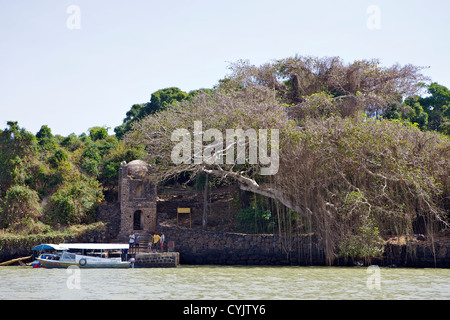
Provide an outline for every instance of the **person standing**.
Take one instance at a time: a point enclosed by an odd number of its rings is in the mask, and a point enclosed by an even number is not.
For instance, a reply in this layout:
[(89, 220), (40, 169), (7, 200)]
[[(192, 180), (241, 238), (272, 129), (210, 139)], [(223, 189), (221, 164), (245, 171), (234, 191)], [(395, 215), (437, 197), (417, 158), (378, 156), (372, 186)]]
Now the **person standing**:
[(153, 240), (154, 242), (153, 234), (150, 234), (149, 237), (149, 242), (148, 240), (149, 246), (149, 252), (151, 253), (153, 252), (152, 248), (153, 250)]
[(135, 248), (136, 250), (134, 251), (139, 251), (140, 237), (139, 233), (136, 233), (135, 240)]
[(129, 237), (129, 244), (130, 250), (131, 252), (134, 250), (132, 250), (134, 246), (135, 242), (135, 236), (133, 232), (132, 232)]
[(161, 252), (165, 251), (164, 250), (163, 245), (164, 247), (165, 237), (164, 232), (161, 232), (160, 240)]
[(161, 237), (159, 236), (157, 232), (156, 231), (153, 237), (153, 246), (155, 250), (156, 252), (157, 250), (157, 246), (160, 241)]

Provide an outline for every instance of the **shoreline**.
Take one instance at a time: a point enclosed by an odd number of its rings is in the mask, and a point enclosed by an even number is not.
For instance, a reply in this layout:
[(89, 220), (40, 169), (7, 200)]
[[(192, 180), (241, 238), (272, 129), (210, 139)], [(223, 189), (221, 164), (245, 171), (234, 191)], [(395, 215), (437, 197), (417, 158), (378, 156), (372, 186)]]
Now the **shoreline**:
[[(179, 261), (180, 265), (256, 266), (329, 266), (336, 267), (377, 265), (381, 267), (432, 268), (450, 268), (450, 241), (439, 239), (434, 242), (426, 241), (386, 243), (382, 257), (367, 259), (356, 259), (337, 257), (330, 263), (326, 259), (323, 248), (319, 246), (314, 236), (295, 235), (289, 240), (291, 246), (287, 249), (286, 240), (275, 234), (250, 234), (206, 231), (199, 229), (191, 229), (179, 227), (160, 226), (157, 230), (164, 232), (168, 240), (175, 242), (175, 250), (180, 254)], [(88, 228), (83, 232), (77, 235), (58, 235), (52, 238), (44, 235), (22, 236), (7, 238), (0, 237), (0, 263), (10, 260), (30, 255), (32, 247), (41, 243), (84, 242), (108, 243), (114, 239), (108, 231), (106, 225), (98, 228)]]

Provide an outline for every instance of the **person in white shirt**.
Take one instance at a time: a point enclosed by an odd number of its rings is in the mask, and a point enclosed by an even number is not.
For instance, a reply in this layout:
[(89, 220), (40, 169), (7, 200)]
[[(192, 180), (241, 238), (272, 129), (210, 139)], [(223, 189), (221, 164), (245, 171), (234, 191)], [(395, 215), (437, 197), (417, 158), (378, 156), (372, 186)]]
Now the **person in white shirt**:
[(163, 252), (163, 247), (165, 240), (165, 236), (163, 232), (161, 232), (160, 240), (161, 248), (161, 252)]
[(135, 236), (133, 232), (132, 232), (129, 237), (129, 244), (131, 250), (134, 246), (135, 240)]

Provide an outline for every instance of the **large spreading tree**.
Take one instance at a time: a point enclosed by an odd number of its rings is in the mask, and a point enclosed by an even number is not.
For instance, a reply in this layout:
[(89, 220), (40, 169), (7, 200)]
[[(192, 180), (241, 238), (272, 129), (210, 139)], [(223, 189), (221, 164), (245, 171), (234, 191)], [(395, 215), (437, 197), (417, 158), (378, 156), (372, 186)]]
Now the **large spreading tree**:
[[(338, 253), (351, 256), (372, 256), (378, 253), (383, 236), (397, 234), (410, 235), (419, 227), (430, 232), (446, 225), (450, 206), (450, 141), (438, 133), (421, 131), (415, 126), (406, 126), (398, 121), (380, 120), (377, 116), (388, 110), (391, 105), (420, 92), (426, 79), (421, 73), (421, 68), (413, 65), (384, 67), (376, 60), (364, 60), (346, 64), (338, 57), (320, 58), (295, 56), (257, 67), (241, 61), (231, 66), (232, 73), (221, 81), (214, 93), (199, 93), (191, 99), (172, 104), (165, 109), (135, 122), (133, 129), (125, 137), (125, 143), (146, 146), (148, 162), (157, 164), (149, 178), (159, 181), (187, 171), (193, 174), (201, 172), (237, 181), (242, 189), (272, 198), (300, 216), (296, 221), (304, 232), (314, 232), (322, 243), (330, 260)], [(279, 132), (279, 160), (277, 174), (261, 176), (261, 171), (266, 165), (251, 160), (249, 152), (253, 147), (250, 139), (245, 140), (246, 157), (244, 162), (195, 161), (198, 152), (225, 156), (230, 148), (238, 149), (239, 141), (217, 148), (217, 143), (227, 142), (219, 138), (219, 132), (225, 137), (228, 129), (256, 130), (265, 129)], [(178, 141), (173, 141), (173, 133), (178, 129), (183, 129), (192, 152), (183, 155), (185, 162), (173, 163), (173, 150)], [(201, 123), (201, 149), (196, 148), (194, 135)], [(216, 129), (216, 135), (205, 138), (208, 129)], [(276, 152), (274, 146), (269, 146), (269, 152)]]

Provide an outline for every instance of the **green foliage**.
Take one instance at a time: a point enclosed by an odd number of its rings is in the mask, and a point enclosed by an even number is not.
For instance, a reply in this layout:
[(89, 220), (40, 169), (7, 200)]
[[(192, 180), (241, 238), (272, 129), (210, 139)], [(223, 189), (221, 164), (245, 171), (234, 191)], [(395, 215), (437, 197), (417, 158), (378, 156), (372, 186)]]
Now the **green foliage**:
[(74, 151), (81, 147), (83, 144), (83, 143), (79, 137), (78, 137), (73, 133), (68, 136), (62, 139), (61, 144), (61, 146), (65, 147), (68, 151)]
[(46, 217), (48, 222), (55, 224), (67, 225), (85, 223), (92, 223), (95, 219), (95, 211), (96, 207), (103, 199), (103, 194), (99, 182), (92, 178), (88, 178), (81, 176), (79, 180), (65, 182), (50, 198), (49, 211)]
[[(89, 129), (89, 135), (83, 134), (78, 137), (73, 133), (66, 137), (53, 136), (49, 127), (44, 125), (35, 136), (20, 127), (17, 122), (9, 121), (7, 129), (0, 131), (0, 227), (18, 233), (30, 233), (49, 232), (52, 228), (49, 224), (56, 226), (69, 226), (75, 223), (89, 223), (95, 220), (95, 208), (98, 203), (103, 200), (103, 189), (106, 185), (112, 188), (118, 184), (118, 178), (117, 173), (120, 162), (135, 160), (130, 158), (138, 154), (134, 150), (123, 146), (118, 147), (118, 142), (115, 136), (108, 136), (106, 127), (94, 127)], [(103, 186), (99, 181), (106, 182)]]
[(37, 141), (34, 135), (19, 127), (17, 122), (8, 121), (9, 128), (6, 129), (0, 132), (0, 197), (3, 197), (10, 186), (17, 184), (24, 184), (29, 174), (30, 163), (36, 160), (37, 156)]
[(102, 127), (96, 126), (98, 127), (93, 127), (89, 129), (89, 135), (93, 142), (94, 141), (105, 139), (108, 137), (108, 129), (104, 127)]
[(437, 131), (450, 136), (450, 90), (444, 86), (434, 82), (427, 86), (426, 87), (429, 95), (425, 97), (413, 96), (406, 98), (403, 104), (399, 103), (392, 104), (388, 110), (383, 114), (384, 118), (391, 119), (401, 119), (412, 123), (416, 123), (421, 130)]
[(133, 160), (140, 159), (143, 157), (143, 147), (134, 147), (127, 145), (123, 142), (120, 142), (115, 144), (114, 148), (110, 149), (108, 153), (104, 156), (98, 177), (98, 179), (102, 184), (105, 188), (111, 188), (117, 186), (118, 182), (118, 176), (120, 164), (124, 161), (129, 162)]
[(113, 185), (117, 184), (118, 178), (119, 180), (118, 174), (120, 166), (120, 164), (121, 163), (110, 160), (110, 161), (106, 162), (103, 168), (102, 176), (103, 182), (109, 185)]
[(45, 150), (51, 150), (55, 148), (56, 146), (56, 142), (50, 128), (46, 125), (43, 125), (36, 135), (39, 147)]
[[(244, 208), (241, 208), (236, 218), (237, 229), (242, 232), (249, 233), (276, 233), (277, 223), (282, 223), (282, 228), (287, 227), (284, 221), (279, 221), (278, 217), (273, 215), (275, 208), (272, 200), (261, 196), (257, 194), (252, 194), (249, 196), (244, 196), (242, 200)], [(239, 203), (235, 203), (236, 209), (242, 206), (236, 206)], [(292, 220), (288, 223), (291, 224)]]
[(36, 135), (36, 137), (38, 140), (39, 141), (46, 139), (52, 139), (53, 137), (53, 133), (52, 135), (51, 130), (47, 125), (43, 125)]
[(67, 161), (68, 157), (67, 152), (62, 149), (56, 149), (52, 155), (52, 156), (49, 157), (49, 160), (48, 160), (52, 167), (56, 168), (64, 162)]
[(369, 259), (375, 257), (379, 257), (383, 254), (384, 250), (384, 240), (381, 238), (380, 233), (375, 221), (369, 217), (365, 217), (364, 225), (359, 228), (359, 232), (349, 235), (340, 243), (339, 247), (340, 251), (338, 255), (355, 259), (364, 258)]
[(236, 219), (238, 229), (242, 232), (251, 233), (274, 233), (275, 220), (272, 216), (270, 210), (264, 210), (260, 208), (247, 207), (249, 208), (242, 209), (237, 216)]
[(425, 111), (428, 115), (428, 130), (435, 130), (446, 134), (450, 134), (450, 116), (450, 90), (444, 86), (438, 84), (434, 82), (430, 84), (427, 88), (430, 95), (424, 98), (419, 98), (418, 101), (423, 107)]
[(93, 143), (87, 143), (82, 154), (80, 163), (80, 167), (88, 173), (96, 177), (99, 173), (99, 167), (101, 159), (100, 153), (98, 147)]
[[(130, 110), (127, 112), (122, 124), (114, 129), (115, 134), (118, 139), (122, 139), (122, 138), (126, 132), (130, 131), (134, 122), (143, 118), (148, 115), (153, 114), (160, 111), (166, 109), (170, 105), (177, 102), (180, 102), (187, 99), (189, 95), (176, 87), (171, 87), (169, 88), (161, 89), (151, 94), (150, 102), (142, 104), (133, 104)], [(191, 98), (196, 95), (197, 92), (193, 92), (189, 96)]]
[(0, 227), (15, 230), (19, 230), (23, 228), (25, 224), (30, 223), (30, 219), (36, 218), (40, 216), (42, 209), (39, 203), (39, 198), (37, 192), (26, 187), (28, 186), (16, 185), (11, 187), (7, 190), (4, 198), (1, 203)]
[(161, 89), (155, 92), (151, 95), (150, 103), (145, 106), (144, 111), (145, 115), (152, 114), (164, 109), (169, 105), (175, 102), (180, 102), (187, 98), (188, 94), (184, 92), (178, 88), (174, 87), (169, 87), (171, 88)]

